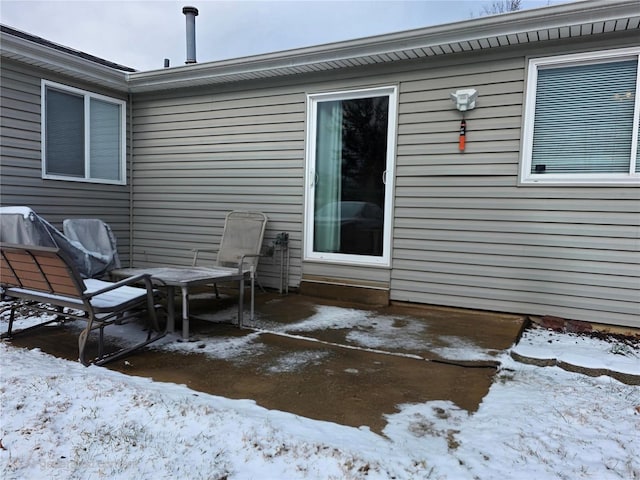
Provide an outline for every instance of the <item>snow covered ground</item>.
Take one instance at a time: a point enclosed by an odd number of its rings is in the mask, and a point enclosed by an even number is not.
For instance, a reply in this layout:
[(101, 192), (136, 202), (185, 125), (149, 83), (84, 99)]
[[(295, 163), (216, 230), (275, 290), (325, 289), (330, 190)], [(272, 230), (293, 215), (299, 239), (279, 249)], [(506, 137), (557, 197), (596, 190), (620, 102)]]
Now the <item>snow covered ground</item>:
[[(496, 357), (502, 365), (490, 390), (477, 411), (471, 415), (450, 402), (440, 401), (399, 406), (399, 412), (390, 416), (382, 437), (365, 428), (353, 428), (262, 408), (250, 400), (232, 400), (196, 392), (184, 386), (124, 375), (101, 367), (86, 367), (33, 350), (20, 349), (0, 342), (2, 365), (0, 372), (0, 477), (4, 479), (257, 479), (507, 479), (640, 479), (640, 387), (621, 383), (607, 376), (591, 377), (554, 367), (538, 367), (515, 362), (507, 351)], [(516, 350), (536, 358), (567, 357), (574, 361), (640, 375), (640, 351), (625, 344), (536, 329), (528, 331)], [(465, 356), (463, 345), (455, 355)], [(475, 358), (478, 353), (469, 351), (466, 357)]]

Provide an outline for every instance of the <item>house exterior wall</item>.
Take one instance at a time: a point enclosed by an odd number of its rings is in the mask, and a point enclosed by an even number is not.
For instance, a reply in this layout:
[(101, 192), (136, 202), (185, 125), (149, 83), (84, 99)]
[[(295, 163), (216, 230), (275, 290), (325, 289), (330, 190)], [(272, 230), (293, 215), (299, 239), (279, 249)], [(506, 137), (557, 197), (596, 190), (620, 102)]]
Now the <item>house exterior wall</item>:
[[(557, 316), (574, 319), (640, 327), (640, 190), (636, 187), (598, 187), (518, 186), (522, 108), (525, 85), (525, 66), (528, 55), (568, 53), (566, 48), (558, 47), (510, 58), (443, 69), (426, 70), (406, 75), (401, 85), (396, 190), (394, 246), (391, 291), (392, 300)], [(456, 153), (456, 128), (461, 116), (446, 103), (447, 92), (466, 87), (478, 88), (478, 107), (467, 114), (467, 147), (464, 153)], [(594, 42), (591, 48), (598, 49), (606, 46)]]
[[(192, 248), (214, 247), (219, 243), (225, 212), (234, 209), (259, 209), (270, 217), (265, 243), (269, 244), (280, 230), (291, 233), (291, 286), (297, 286), (304, 277), (388, 288), (391, 300), (542, 315), (549, 314), (573, 319), (640, 327), (640, 224), (640, 195), (638, 187), (518, 186), (520, 142), (527, 59), (529, 55), (549, 55), (632, 45), (632, 35), (619, 35), (603, 41), (546, 43), (544, 51), (509, 48), (498, 54), (451, 55), (444, 59), (413, 61), (399, 65), (354, 69), (343, 73), (197, 90), (135, 95), (133, 107), (133, 225), (134, 265), (189, 264)], [(390, 269), (302, 261), (305, 164), (305, 94), (395, 84), (399, 87), (398, 124), (392, 262)], [(463, 154), (458, 151), (458, 130), (461, 117), (447, 97), (452, 90), (471, 87), (479, 89), (478, 107), (467, 114), (467, 148)], [(267, 259), (261, 263), (260, 278), (264, 285), (278, 286), (278, 266)]]
[(118, 239), (118, 249), (121, 259), (127, 263), (129, 255), (129, 186), (42, 179), (41, 130), (41, 80), (45, 79), (116, 98), (126, 100), (126, 95), (83, 84), (8, 60), (3, 59), (0, 71), (0, 127), (1, 131), (0, 164), (0, 206), (20, 205), (29, 206), (37, 213), (58, 228), (62, 228), (62, 221), (66, 218), (100, 218), (111, 226)]
[[(133, 106), (133, 148), (134, 158), (133, 181), (133, 260), (135, 265), (167, 264), (178, 265), (191, 264), (193, 248), (217, 248), (222, 234), (225, 214), (232, 210), (260, 210), (269, 217), (264, 243), (269, 246), (279, 232), (290, 232), (291, 284), (299, 284), (300, 266), (304, 156), (304, 92), (300, 89), (273, 88), (266, 91), (219, 93), (202, 92), (198, 94), (135, 96)], [(280, 286), (280, 253), (273, 259), (262, 259), (259, 270), (261, 283), (271, 286)]]

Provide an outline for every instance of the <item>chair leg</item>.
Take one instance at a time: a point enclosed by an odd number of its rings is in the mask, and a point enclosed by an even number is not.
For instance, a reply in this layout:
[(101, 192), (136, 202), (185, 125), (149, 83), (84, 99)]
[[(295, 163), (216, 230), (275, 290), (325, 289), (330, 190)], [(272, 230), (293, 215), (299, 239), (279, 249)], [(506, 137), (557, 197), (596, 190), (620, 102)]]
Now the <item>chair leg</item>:
[(4, 338), (12, 338), (12, 330), (15, 318), (15, 312), (17, 308), (18, 307), (14, 305), (11, 309), (10, 314), (8, 329), (5, 335), (6, 337)]
[[(157, 316), (157, 311), (154, 294), (148, 292), (146, 299), (147, 300), (146, 305), (147, 324), (149, 328), (149, 333), (147, 339), (151, 338), (151, 332), (153, 331), (160, 332), (160, 328)], [(146, 282), (147, 291), (152, 293), (153, 287), (151, 281), (147, 279)]]
[(92, 363), (86, 359), (85, 349), (87, 341), (91, 331), (94, 318), (92, 314), (90, 314), (85, 328), (80, 334), (78, 339), (79, 355), (79, 359), (82, 364), (88, 366)]
[[(8, 327), (7, 331), (0, 335), (0, 338), (5, 339), (10, 339), (14, 338), (14, 334), (19, 335), (35, 330), (50, 324), (55, 323), (60, 321), (60, 315), (56, 315), (55, 318), (27, 327), (20, 329), (16, 332), (13, 331), (17, 311), (25, 307), (31, 307), (36, 302), (15, 301), (8, 306), (0, 310), (0, 314), (6, 311), (10, 311)], [(45, 310), (41, 309), (40, 311), (46, 311), (46, 313), (51, 313), (51, 310), (47, 309)], [(60, 311), (56, 309), (55, 312)], [(33, 308), (38, 309), (34, 306)]]
[(251, 322), (252, 321), (254, 320), (255, 300), (255, 284), (256, 280), (255, 275), (251, 276), (250, 284), (251, 292), (250, 291), (251, 297), (250, 318)]
[[(158, 320), (158, 311), (161, 307), (155, 304), (155, 297), (151, 294), (147, 294), (146, 325), (147, 335), (146, 340), (130, 347), (124, 348), (120, 350), (109, 353), (105, 355), (102, 348), (103, 344), (102, 333), (102, 327), (100, 331), (100, 355), (94, 363), (97, 365), (102, 365), (123, 358), (140, 349), (162, 338), (168, 333), (167, 328), (161, 331)], [(149, 292), (151, 289), (149, 284)]]
[(88, 328), (85, 328), (80, 334), (78, 340), (79, 356), (79, 360), (84, 366), (89, 366), (90, 362), (85, 359), (85, 348), (87, 340), (88, 334)]
[(64, 322), (65, 321), (64, 312), (64, 308), (56, 305), (55, 310), (58, 314), (56, 316), (56, 321), (60, 322)]

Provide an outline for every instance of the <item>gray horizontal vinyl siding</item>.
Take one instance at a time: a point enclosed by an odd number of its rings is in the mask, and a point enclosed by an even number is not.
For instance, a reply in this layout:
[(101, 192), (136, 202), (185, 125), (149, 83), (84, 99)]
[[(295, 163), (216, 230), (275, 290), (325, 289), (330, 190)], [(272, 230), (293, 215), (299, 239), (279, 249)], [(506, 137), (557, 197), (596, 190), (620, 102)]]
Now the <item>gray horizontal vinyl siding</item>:
[[(525, 70), (524, 57), (414, 73), (400, 84), (393, 264), (391, 286), (392, 300), (542, 315), (553, 315), (573, 319), (640, 327), (640, 195), (638, 187), (521, 187), (517, 186)], [(461, 117), (447, 97), (449, 92), (472, 87), (479, 91), (476, 109), (466, 113), (467, 131), (465, 153), (458, 152), (458, 130)]]
[[(220, 243), (226, 213), (233, 210), (251, 210), (264, 212), (269, 218), (264, 243), (265, 248), (271, 246), (279, 232), (288, 232), (290, 236), (290, 285), (298, 286), (301, 273), (301, 245), (302, 239), (305, 95), (301, 90), (289, 91), (278, 89), (269, 91), (227, 94), (205, 94), (190, 96), (137, 96), (134, 103), (133, 150), (134, 155), (133, 232), (133, 263), (137, 266), (161, 264), (188, 265), (192, 260), (192, 250), (196, 248), (216, 249)], [(280, 254), (272, 258), (262, 258), (259, 265), (259, 280), (265, 286), (280, 287)], [(203, 262), (214, 259), (212, 255), (203, 255)]]
[(69, 82), (66, 78), (52, 76), (14, 62), (3, 59), (0, 71), (0, 206), (22, 205), (31, 207), (38, 214), (60, 229), (64, 218), (99, 218), (108, 223), (117, 236), (119, 254), (124, 261), (128, 261), (129, 251), (129, 186), (124, 186), (42, 179), (41, 150), (41, 78), (126, 100), (123, 96), (89, 86)]
[[(403, 64), (397, 67), (381, 66), (322, 76), (258, 83), (190, 92), (136, 95), (134, 105), (134, 262), (136, 266), (158, 264), (190, 264), (192, 248), (214, 248), (219, 244), (225, 212), (235, 209), (258, 209), (270, 216), (265, 244), (269, 245), (280, 230), (291, 233), (291, 286), (297, 286), (304, 275), (349, 283), (389, 285), (391, 300), (539, 315), (549, 314), (574, 319), (640, 327), (639, 288), (640, 201), (637, 187), (521, 187), (517, 185), (526, 57), (527, 49), (510, 49), (507, 54), (477, 54)], [(302, 261), (304, 180), (305, 94), (398, 84), (399, 96), (392, 259), (391, 269)], [(448, 97), (453, 90), (472, 87), (479, 89), (478, 107), (467, 114), (467, 149), (458, 153), (458, 134), (461, 116)], [(279, 266), (265, 258), (259, 268), (262, 283), (277, 287)], [(550, 47), (546, 53), (568, 53), (567, 42)], [(623, 46), (616, 40), (610, 47)]]
[[(188, 265), (192, 260), (192, 250), (196, 248), (216, 249), (220, 242), (226, 213), (234, 209), (263, 211), (269, 218), (263, 246), (270, 247), (279, 232), (290, 234), (290, 259), (289, 286), (298, 287), (303, 274), (339, 279), (389, 284), (389, 269), (367, 268), (302, 261), (305, 149), (306, 93), (313, 91), (362, 86), (362, 79), (353, 80), (321, 82), (298, 85), (212, 93), (206, 89), (198, 94), (169, 93), (136, 95), (133, 105), (134, 170), (133, 179), (133, 261), (136, 266), (167, 264)], [(263, 286), (280, 287), (280, 264), (278, 256), (260, 260), (259, 277)]]

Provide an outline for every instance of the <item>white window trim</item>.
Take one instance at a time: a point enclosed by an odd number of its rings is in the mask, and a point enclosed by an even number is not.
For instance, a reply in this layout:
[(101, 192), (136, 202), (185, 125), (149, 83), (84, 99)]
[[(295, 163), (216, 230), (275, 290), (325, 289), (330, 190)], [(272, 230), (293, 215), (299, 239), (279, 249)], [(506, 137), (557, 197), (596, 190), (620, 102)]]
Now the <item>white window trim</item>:
[[(391, 259), (394, 191), (395, 185), (395, 172), (396, 138), (398, 122), (397, 115), (398, 90), (397, 86), (387, 86), (362, 89), (313, 94), (307, 94), (307, 107), (306, 164), (304, 232), (304, 260), (328, 263), (350, 264), (360, 266), (391, 267)], [(314, 221), (314, 202), (313, 187), (315, 179), (316, 123), (318, 101), (345, 100), (378, 96), (387, 95), (389, 100), (387, 143), (387, 169), (385, 175), (386, 188), (385, 193), (383, 243), (383, 256), (376, 256), (313, 252)]]
[[(636, 47), (627, 48), (530, 59), (528, 63), (527, 82), (525, 90), (526, 94), (526, 100), (523, 113), (522, 154), (519, 182), (522, 185), (640, 185), (640, 174), (635, 173), (636, 157), (638, 146), (638, 131), (640, 120), (640, 48)], [(533, 145), (533, 136), (537, 90), (537, 74), (539, 69), (552, 66), (570, 66), (585, 63), (608, 62), (635, 59), (639, 62), (637, 72), (631, 153), (629, 165), (629, 173), (595, 174), (539, 174), (531, 173), (531, 168)]]
[[(83, 90), (77, 88), (43, 79), (41, 83), (41, 168), (43, 179), (60, 180), (88, 183), (92, 183), (126, 185), (126, 102), (122, 100)], [(52, 88), (61, 91), (82, 96), (84, 99), (84, 113), (85, 111), (84, 125), (85, 143), (84, 141), (85, 178), (61, 175), (49, 174), (46, 171), (47, 160), (46, 157), (46, 88)], [(87, 176), (90, 171), (90, 99), (96, 99), (116, 104), (120, 106), (120, 123), (121, 127), (120, 138), (122, 139), (120, 147), (120, 180), (114, 180), (91, 178)]]

